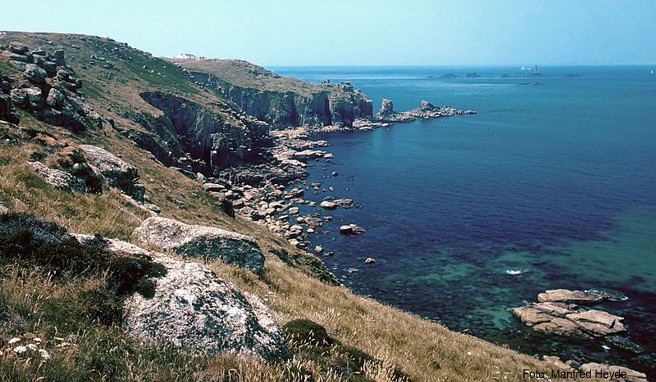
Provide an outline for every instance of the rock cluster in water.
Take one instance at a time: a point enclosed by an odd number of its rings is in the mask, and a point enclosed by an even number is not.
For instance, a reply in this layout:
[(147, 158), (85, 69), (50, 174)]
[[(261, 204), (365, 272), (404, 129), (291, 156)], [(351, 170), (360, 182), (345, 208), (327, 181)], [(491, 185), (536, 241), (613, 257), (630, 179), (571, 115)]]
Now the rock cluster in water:
[[(456, 109), (450, 106), (438, 107), (423, 99), (418, 107), (411, 110), (400, 112), (395, 111), (391, 100), (383, 99), (380, 111), (375, 115), (369, 126), (374, 127), (378, 127), (382, 124), (411, 122), (417, 119), (431, 119), (457, 115), (463, 115), (476, 114), (476, 111), (470, 110), (462, 110)], [(366, 122), (362, 122), (360, 126), (367, 126)]]
[(623, 317), (617, 316), (602, 310), (586, 308), (576, 304), (586, 304), (599, 303), (605, 301), (618, 301), (623, 297), (611, 293), (599, 291), (574, 291), (562, 289), (550, 290), (538, 295), (538, 302), (522, 307), (514, 308), (513, 313), (523, 322), (535, 330), (558, 335), (564, 335), (584, 337), (598, 337), (625, 332), (626, 328), (622, 322)]

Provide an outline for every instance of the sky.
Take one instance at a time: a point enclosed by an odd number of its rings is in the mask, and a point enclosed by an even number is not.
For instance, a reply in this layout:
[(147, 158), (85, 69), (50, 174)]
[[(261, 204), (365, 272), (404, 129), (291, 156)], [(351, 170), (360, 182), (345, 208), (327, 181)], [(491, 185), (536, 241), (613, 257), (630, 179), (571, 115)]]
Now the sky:
[(377, 65), (463, 65), (656, 64), (656, 0), (410, 0), (402, 1), (380, 0), (287, 0), (212, 0), (162, 1), (117, 0), (98, 2), (83, 0), (2, 0), (0, 7), (0, 31), (15, 31), (77, 33), (109, 37), (158, 56), (170, 57), (184, 52), (208, 57), (244, 59), (265, 66)]

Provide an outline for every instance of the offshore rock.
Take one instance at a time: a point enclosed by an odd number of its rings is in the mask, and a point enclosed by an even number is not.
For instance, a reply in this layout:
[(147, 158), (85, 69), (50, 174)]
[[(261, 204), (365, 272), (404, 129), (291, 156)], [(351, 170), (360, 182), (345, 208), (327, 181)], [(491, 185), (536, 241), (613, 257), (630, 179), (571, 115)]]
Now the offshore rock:
[(156, 284), (154, 298), (147, 299), (138, 294), (131, 295), (124, 303), (124, 329), (132, 336), (148, 342), (194, 350), (210, 355), (229, 352), (253, 356), (271, 361), (283, 359), (287, 351), (282, 330), (276, 321), (270, 309), (264, 305), (260, 299), (248, 293), (239, 291), (234, 285), (219, 278), (210, 270), (201, 264), (177, 260), (160, 253), (149, 251), (129, 243), (109, 239), (109, 250), (116, 252), (151, 257), (153, 261), (163, 265), (167, 270), (167, 275), (152, 280)]
[(331, 201), (327, 201), (326, 199), (326, 201), (322, 201), (319, 206), (322, 208), (329, 210), (334, 210), (338, 207), (337, 203)]
[(363, 233), (367, 231), (363, 228), (355, 224), (349, 224), (347, 225), (343, 225), (339, 227), (339, 230), (341, 234), (348, 235), (353, 235)]
[(615, 295), (605, 292), (586, 292), (562, 290), (551, 290), (540, 294), (538, 298), (539, 302), (522, 307), (514, 308), (513, 313), (523, 322), (535, 330), (558, 335), (575, 336), (587, 338), (605, 336), (625, 332), (626, 330), (622, 322), (623, 318), (601, 310), (581, 308), (575, 304), (566, 303), (570, 301), (585, 302), (597, 302), (609, 299)]
[(133, 233), (134, 238), (141, 243), (153, 245), (165, 250), (171, 250), (180, 255), (201, 258), (207, 260), (219, 259), (226, 263), (248, 269), (256, 273), (261, 273), (263, 269), (264, 257), (254, 238), (220, 228), (187, 224), (171, 219), (156, 217), (152, 217), (145, 220)]

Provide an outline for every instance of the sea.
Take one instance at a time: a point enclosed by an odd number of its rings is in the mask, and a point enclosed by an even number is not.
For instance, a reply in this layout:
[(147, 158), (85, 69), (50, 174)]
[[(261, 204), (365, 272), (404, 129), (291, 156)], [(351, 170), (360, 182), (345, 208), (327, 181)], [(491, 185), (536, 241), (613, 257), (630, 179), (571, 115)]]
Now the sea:
[[(313, 139), (326, 140), (333, 158), (310, 162), (308, 179), (294, 186), (306, 187), (305, 198), (319, 202), (329, 197), (354, 199), (356, 207), (326, 211), (301, 205), (302, 214), (320, 213), (334, 217), (309, 238), (311, 248), (323, 246), (322, 261), (353, 291), (442, 324), (455, 331), (461, 331), (529, 354), (556, 355), (581, 362), (596, 361), (628, 366), (656, 378), (656, 77), (649, 66), (540, 67), (536, 77), (533, 67), (498, 67), (272, 67), (272, 71), (314, 83), (347, 81), (370, 97), (377, 112), (384, 97), (393, 101), (395, 111), (413, 109), (424, 99), (435, 105), (477, 110), (478, 114), (417, 121), (373, 130), (314, 134)], [(539, 292), (559, 288), (583, 290), (596, 289), (621, 293), (626, 299), (596, 307), (624, 317), (629, 334), (620, 338), (583, 340), (540, 335), (514, 318), (510, 309), (535, 301)], [(367, 232), (354, 236), (339, 235), (339, 225), (352, 223), (362, 226)], [(321, 183), (321, 189), (313, 193), (309, 183)], [(375, 264), (364, 264), (365, 258), (375, 258)]]

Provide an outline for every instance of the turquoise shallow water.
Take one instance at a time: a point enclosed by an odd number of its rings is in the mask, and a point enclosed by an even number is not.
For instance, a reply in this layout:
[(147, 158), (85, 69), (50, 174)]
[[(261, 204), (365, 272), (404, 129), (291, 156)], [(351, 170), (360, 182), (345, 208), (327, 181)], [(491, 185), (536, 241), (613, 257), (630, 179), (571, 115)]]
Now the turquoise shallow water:
[[(571, 356), (619, 362), (655, 372), (656, 357), (656, 140), (656, 78), (647, 67), (614, 67), (540, 68), (546, 77), (524, 77), (518, 68), (421, 68), (275, 68), (279, 74), (292, 75), (311, 82), (348, 80), (371, 97), (377, 107), (383, 97), (392, 98), (397, 111), (416, 107), (422, 98), (439, 105), (476, 109), (480, 114), (403, 124), (370, 132), (334, 133), (317, 136), (328, 141), (334, 160), (316, 162), (310, 169), (309, 182), (318, 181), (336, 191), (307, 196), (318, 201), (329, 195), (352, 198), (363, 208), (334, 211), (332, 221), (310, 240), (337, 254), (324, 260), (351, 289), (440, 322), (455, 330), (469, 329), (473, 334), (530, 352), (562, 352)], [(645, 347), (642, 355), (627, 354), (614, 347), (605, 352), (599, 343), (559, 343), (537, 340), (510, 315), (508, 309), (534, 300), (539, 292), (555, 288), (605, 288), (619, 291), (630, 297), (626, 302), (604, 307), (625, 316), (631, 339)], [(342, 223), (356, 223), (368, 229), (364, 235), (349, 238), (335, 233)], [(369, 256), (378, 260), (374, 266), (365, 266), (362, 261)], [(438, 78), (449, 71), (460, 75), (454, 79)], [(464, 78), (464, 73), (476, 71), (481, 78)], [(581, 77), (565, 78), (566, 73), (581, 73)], [(348, 268), (358, 268), (360, 272), (348, 273)], [(510, 270), (522, 272), (513, 276), (506, 272)], [(335, 170), (340, 176), (328, 177)]]

